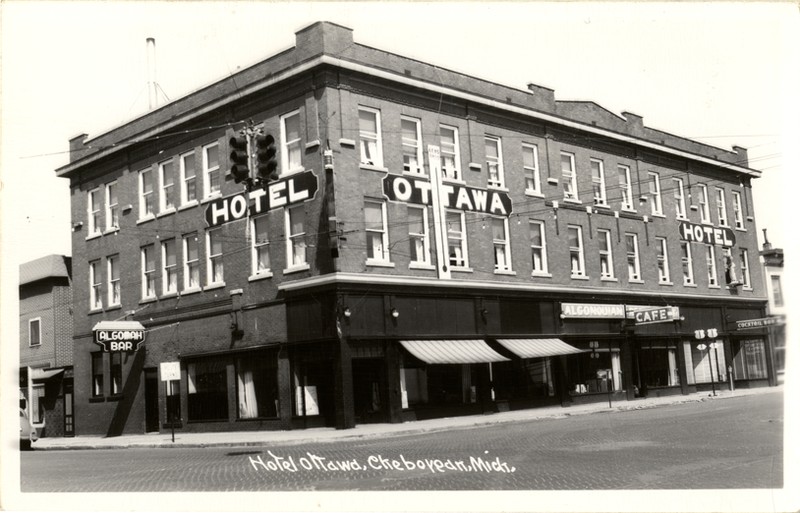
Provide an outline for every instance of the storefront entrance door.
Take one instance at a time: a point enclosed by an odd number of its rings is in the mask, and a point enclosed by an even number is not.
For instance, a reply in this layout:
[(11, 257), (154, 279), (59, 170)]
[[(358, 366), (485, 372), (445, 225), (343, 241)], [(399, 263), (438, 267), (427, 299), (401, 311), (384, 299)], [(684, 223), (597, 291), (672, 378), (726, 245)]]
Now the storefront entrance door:
[(150, 432), (159, 431), (159, 419), (158, 396), (158, 380), (157, 369), (145, 369), (145, 412), (146, 432)]
[(352, 362), (354, 409), (357, 423), (385, 422), (387, 408), (385, 396), (385, 390), (384, 361), (379, 358), (354, 358)]

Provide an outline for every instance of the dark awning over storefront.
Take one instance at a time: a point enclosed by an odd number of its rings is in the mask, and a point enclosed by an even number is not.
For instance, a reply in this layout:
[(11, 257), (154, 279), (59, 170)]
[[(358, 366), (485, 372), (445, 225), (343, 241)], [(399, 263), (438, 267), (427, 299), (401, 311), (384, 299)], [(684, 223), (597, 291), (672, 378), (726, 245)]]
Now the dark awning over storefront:
[(32, 368), (30, 374), (30, 379), (34, 382), (38, 382), (45, 381), (60, 374), (64, 372), (64, 368), (54, 369), (46, 369)]
[(412, 355), (429, 364), (464, 364), (508, 361), (508, 359), (493, 350), (482, 340), (405, 340), (400, 342)]
[(579, 353), (584, 352), (568, 344), (559, 339), (499, 339), (496, 341), (515, 354), (523, 358), (534, 358)]

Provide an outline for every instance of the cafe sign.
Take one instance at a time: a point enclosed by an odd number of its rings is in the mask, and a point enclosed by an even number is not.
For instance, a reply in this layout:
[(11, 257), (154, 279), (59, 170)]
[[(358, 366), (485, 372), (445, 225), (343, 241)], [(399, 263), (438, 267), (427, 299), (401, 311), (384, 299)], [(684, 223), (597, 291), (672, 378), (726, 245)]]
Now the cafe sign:
[(141, 345), (145, 340), (145, 328), (141, 323), (134, 321), (101, 321), (94, 326), (93, 330), (94, 338), (94, 342), (102, 347), (104, 352), (134, 352), (138, 350)]
[(635, 325), (651, 324), (675, 321), (680, 319), (679, 307), (667, 306), (661, 307), (651, 307), (635, 309), (633, 312), (629, 312), (629, 316), (633, 318)]
[(734, 233), (731, 229), (724, 227), (715, 227), (710, 225), (698, 224), (685, 221), (681, 221), (679, 224), (680, 237), (682, 241), (702, 243), (710, 245), (726, 247), (732, 247), (735, 243), (735, 237)]

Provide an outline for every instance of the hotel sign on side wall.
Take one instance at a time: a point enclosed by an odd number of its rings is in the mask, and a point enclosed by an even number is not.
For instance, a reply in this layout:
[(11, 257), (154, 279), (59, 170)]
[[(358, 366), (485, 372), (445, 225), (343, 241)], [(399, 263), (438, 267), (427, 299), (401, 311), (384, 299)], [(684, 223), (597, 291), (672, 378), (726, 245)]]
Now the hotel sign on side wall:
[[(440, 197), (444, 208), (484, 213), (501, 216), (509, 216), (512, 212), (512, 200), (506, 192), (487, 189), (482, 189), (456, 184), (442, 183)], [(390, 175), (383, 177), (383, 193), (391, 201), (424, 205), (433, 205), (432, 183), (426, 179), (419, 179), (407, 176)]]
[(679, 224), (679, 229), (681, 240), (689, 242), (694, 242), (718, 246), (729, 247), (733, 247), (736, 241), (734, 233), (731, 229), (723, 227), (718, 227), (681, 221)]

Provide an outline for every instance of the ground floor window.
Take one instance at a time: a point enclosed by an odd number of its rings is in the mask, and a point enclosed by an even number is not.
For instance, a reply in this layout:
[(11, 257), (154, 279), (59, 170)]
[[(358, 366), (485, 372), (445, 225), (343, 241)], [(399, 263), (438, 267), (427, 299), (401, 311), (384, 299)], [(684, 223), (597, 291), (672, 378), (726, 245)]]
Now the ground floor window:
[(747, 340), (739, 340), (733, 341), (733, 357), (734, 376), (738, 379), (765, 379), (768, 377), (766, 364), (766, 356), (765, 343), (763, 339), (751, 339)]
[(209, 358), (187, 363), (188, 383), (188, 420), (193, 421), (216, 420), (228, 420), (227, 383), (227, 368), (224, 360), (217, 358)]
[(638, 357), (638, 382), (640, 389), (681, 385), (680, 381), (677, 360), (678, 341), (661, 339), (644, 341), (640, 342)]
[(691, 366), (690, 373), (693, 377), (695, 383), (703, 383), (722, 382), (727, 380), (727, 367), (723, 342), (718, 340), (703, 341), (696, 340), (689, 343), (691, 354), (691, 359), (687, 363), (691, 362)]
[(571, 345), (584, 350), (584, 352), (565, 356), (567, 365), (567, 383), (570, 394), (575, 395), (589, 393), (599, 393), (622, 390), (622, 375), (619, 342), (596, 341), (595, 343), (589, 342), (571, 342)]
[(400, 374), (401, 382), (402, 407), (407, 408), (423, 405), (437, 406), (470, 404), (477, 403), (477, 373), (476, 364), (443, 364), (421, 365), (413, 361), (411, 357), (404, 356)]
[(334, 371), (335, 359), (331, 351), (312, 348), (294, 351), (291, 356), (294, 395), (293, 414), (302, 417), (321, 416), (328, 420), (333, 420), (335, 411), (334, 400)]
[(32, 385), (29, 407), (29, 416), (32, 423), (39, 424), (45, 421), (45, 406), (44, 402), (45, 396), (45, 385), (42, 383)]
[(492, 365), (492, 379), (496, 400), (524, 400), (529, 399), (533, 400), (554, 397), (555, 393), (552, 359), (548, 358), (536, 358), (494, 363)]
[(242, 419), (273, 417), (278, 417), (278, 403), (277, 360), (274, 354), (261, 354), (257, 355), (249, 355), (237, 358), (236, 363), (238, 407), (238, 416)]

